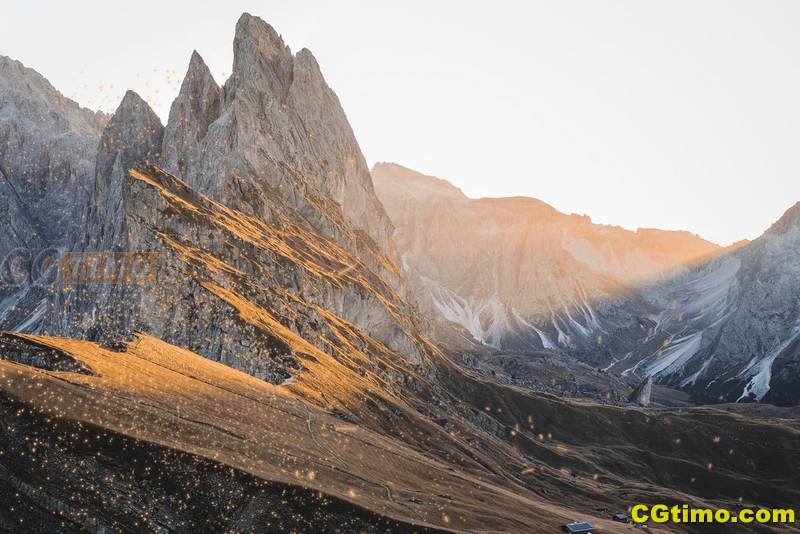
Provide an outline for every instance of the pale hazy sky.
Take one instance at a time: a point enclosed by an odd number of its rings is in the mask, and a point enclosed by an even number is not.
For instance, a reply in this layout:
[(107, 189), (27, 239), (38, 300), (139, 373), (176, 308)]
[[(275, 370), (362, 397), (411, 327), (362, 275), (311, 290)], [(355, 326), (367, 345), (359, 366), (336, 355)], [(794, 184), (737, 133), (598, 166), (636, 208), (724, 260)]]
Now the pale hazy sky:
[(585, 213), (602, 223), (690, 230), (722, 244), (757, 236), (800, 196), (800, 2), (786, 1), (530, 1), (520, 2), (410, 1), (200, 1), (74, 2), (25, 0), (4, 2), (0, 19), (0, 52), (38, 70), (66, 95), (91, 108), (112, 111), (129, 87), (148, 99), (164, 120), (195, 47), (221, 84), (230, 72), (234, 24), (245, 10), (273, 24), (294, 51), (307, 47), (314, 52), (328, 81), (339, 96), (369, 163), (386, 160), (449, 179), (472, 197), (524, 195), (537, 197), (566, 212)]

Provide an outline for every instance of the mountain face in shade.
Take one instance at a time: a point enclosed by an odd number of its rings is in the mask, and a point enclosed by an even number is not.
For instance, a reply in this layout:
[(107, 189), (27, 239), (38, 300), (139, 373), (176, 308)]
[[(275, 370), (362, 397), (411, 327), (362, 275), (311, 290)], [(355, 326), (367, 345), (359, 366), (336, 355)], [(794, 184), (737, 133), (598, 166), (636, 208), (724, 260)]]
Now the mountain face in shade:
[[(104, 114), (91, 112), (63, 96), (44, 78), (33, 70), (10, 58), (0, 55), (0, 228), (0, 261), (7, 259), (13, 250), (28, 252), (11, 256), (23, 262), (35, 260), (38, 253), (50, 248), (63, 248), (78, 232), (84, 222), (94, 174), (95, 155), (100, 134), (107, 120)], [(30, 280), (30, 265), (13, 274), (7, 272), (9, 265), (3, 261), (4, 276), (0, 284), (0, 301), (20, 289), (20, 283), (24, 283), (26, 269)]]
[(800, 288), (800, 209), (797, 204), (759, 238), (748, 244), (692, 269), (679, 277), (645, 288), (643, 296), (660, 310), (648, 335), (629, 347), (630, 354), (609, 368), (624, 373), (654, 376), (660, 382), (691, 390), (699, 401), (763, 401), (780, 404), (796, 404), (800, 399), (799, 379), (800, 308), (797, 301)]
[(640, 229), (636, 232), (592, 224), (588, 218), (562, 214), (535, 199), (469, 199), (449, 183), (391, 164), (379, 164), (372, 170), (376, 189), (396, 227), (396, 238), (404, 268), (429, 312), (463, 328), (475, 339), (496, 348), (520, 350), (548, 349), (574, 355), (598, 368), (630, 378), (652, 377), (656, 382), (689, 391), (700, 402), (764, 401), (792, 405), (800, 401), (798, 358), (800, 315), (796, 297), (800, 294), (800, 209), (795, 205), (759, 239), (725, 250), (688, 233)]
[(616, 227), (593, 224), (587, 216), (567, 215), (538, 200), (525, 197), (471, 200), (446, 181), (426, 176), (394, 164), (377, 164), (372, 172), (376, 190), (397, 229), (395, 236), (404, 267), (429, 309), (464, 328), (472, 337), (491, 346), (504, 349), (553, 348), (570, 344), (572, 338), (600, 335), (602, 322), (619, 323), (619, 317), (605, 317), (608, 304), (626, 298), (631, 288), (669, 274), (718, 251), (719, 247), (689, 233), (643, 229), (633, 232)]

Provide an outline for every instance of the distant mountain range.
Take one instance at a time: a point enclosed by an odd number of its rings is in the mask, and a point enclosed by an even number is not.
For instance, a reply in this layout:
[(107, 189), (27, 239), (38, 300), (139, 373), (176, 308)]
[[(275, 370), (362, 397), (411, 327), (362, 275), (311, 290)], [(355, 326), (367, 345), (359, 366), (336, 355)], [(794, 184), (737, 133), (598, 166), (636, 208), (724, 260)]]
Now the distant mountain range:
[(376, 189), (396, 228), (395, 236), (404, 269), (427, 311), (463, 328), (465, 335), (496, 349), (521, 351), (547, 349), (571, 354), (606, 371), (641, 377), (651, 376), (661, 383), (689, 390), (699, 402), (762, 400), (782, 404), (796, 404), (800, 399), (800, 305), (800, 223), (797, 204), (758, 240), (725, 249), (687, 232), (640, 229), (634, 232), (617, 227), (593, 224), (588, 217), (564, 214), (536, 199), (522, 197), (470, 199), (450, 183), (389, 163), (380, 163), (371, 170)]

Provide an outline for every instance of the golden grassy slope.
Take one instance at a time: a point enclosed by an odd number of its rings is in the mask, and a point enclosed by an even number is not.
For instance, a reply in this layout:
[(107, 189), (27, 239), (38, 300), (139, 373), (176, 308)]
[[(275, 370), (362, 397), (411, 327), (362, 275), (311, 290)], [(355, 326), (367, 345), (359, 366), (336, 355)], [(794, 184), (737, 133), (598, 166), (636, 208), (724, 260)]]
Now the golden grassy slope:
[[(522, 531), (529, 529), (553, 529), (562, 523), (582, 515), (541, 500), (530, 492), (512, 491), (414, 449), (394, 439), (345, 422), (301, 400), (287, 388), (269, 384), (146, 335), (139, 336), (124, 352), (113, 352), (87, 341), (19, 335), (22, 341), (63, 352), (90, 371), (90, 375), (36, 368), (4, 360), (0, 361), (0, 387), (6, 393), (52, 416), (88, 423), (129, 436), (206, 457), (265, 479), (314, 489), (409, 524), (457, 530)], [(625, 530), (610, 522), (603, 525), (606, 531)]]

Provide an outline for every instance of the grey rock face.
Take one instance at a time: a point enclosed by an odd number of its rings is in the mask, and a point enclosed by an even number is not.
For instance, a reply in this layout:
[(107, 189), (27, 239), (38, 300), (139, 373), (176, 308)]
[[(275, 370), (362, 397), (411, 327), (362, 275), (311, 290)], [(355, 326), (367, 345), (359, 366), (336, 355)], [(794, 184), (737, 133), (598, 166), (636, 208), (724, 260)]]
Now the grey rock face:
[[(232, 75), (225, 84), (219, 117), (208, 125), (204, 137), (201, 133), (216, 109), (213, 82), (194, 57), (188, 76), (202, 80), (201, 84), (186, 82), (176, 104), (175, 120), (180, 122), (185, 115), (176, 111), (188, 107), (187, 100), (206, 102), (200, 111), (190, 114), (188, 138), (178, 140), (171, 132), (183, 126), (168, 124), (164, 151), (170, 158), (173, 153), (187, 153), (183, 178), (194, 189), (233, 208), (268, 219), (272, 201), (293, 206), (312, 219), (315, 226), (326, 226), (328, 231), (338, 231), (329, 211), (338, 211), (349, 225), (372, 239), (382, 254), (391, 254), (390, 242), (391, 224), (374, 192), (366, 163), (337, 97), (327, 85), (312, 54), (307, 49), (293, 55), (274, 29), (261, 19), (244, 14), (236, 25)], [(323, 198), (339, 205), (319, 209), (316, 198)], [(187, 139), (197, 137), (197, 143), (192, 143)]]
[[(689, 391), (696, 402), (765, 402), (783, 405), (796, 405), (800, 400), (800, 368), (798, 364), (800, 345), (800, 309), (796, 300), (800, 291), (800, 210), (796, 205), (758, 239), (672, 278), (641, 288), (635, 296), (614, 305), (611, 311), (636, 318), (640, 328), (621, 329), (608, 334), (607, 370), (627, 376), (652, 377), (656, 382)], [(637, 315), (633, 308), (643, 301), (653, 312)]]
[[(64, 248), (76, 235), (84, 223), (94, 175), (95, 154), (99, 138), (107, 118), (104, 114), (91, 112), (60, 94), (40, 74), (7, 57), (0, 56), (0, 229), (0, 259), (5, 259), (14, 249), (23, 248), (32, 256), (49, 247)], [(20, 289), (19, 284), (0, 283), (0, 298)]]
[[(42, 331), (81, 337), (123, 336), (139, 322), (133, 320), (138, 308), (133, 304), (143, 299), (142, 287), (134, 284), (97, 283), (101, 272), (116, 272), (110, 265), (98, 263), (96, 252), (117, 253), (131, 252), (131, 234), (126, 206), (126, 188), (129, 180), (128, 169), (141, 162), (160, 161), (164, 132), (161, 122), (146, 102), (136, 92), (128, 91), (103, 131), (100, 140), (96, 159), (94, 183), (86, 222), (71, 243), (70, 252), (76, 259), (70, 262), (73, 277), (59, 278), (51, 289), (49, 300), (50, 309), (42, 322)], [(83, 280), (75, 280), (83, 272), (87, 272)], [(127, 257), (122, 257), (117, 263), (123, 265)], [(84, 265), (88, 271), (82, 271)]]
[[(404, 302), (402, 279), (394, 264), (394, 251), (390, 241), (391, 225), (376, 196), (362, 155), (334, 93), (328, 88), (313, 57), (307, 50), (293, 56), (269, 24), (245, 14), (237, 24), (233, 75), (220, 90), (199, 56), (195, 53), (166, 128), (136, 93), (128, 92), (103, 133), (98, 152), (90, 215), (71, 251), (75, 253), (118, 252), (159, 254), (158, 279), (145, 283), (96, 283), (72, 280), (55, 288), (37, 332), (114, 342), (137, 331), (145, 331), (277, 384), (290, 378), (300, 367), (291, 347), (242, 319), (241, 305), (272, 311), (279, 321), (317, 341), (322, 349), (330, 350), (330, 341), (320, 334), (321, 324), (331, 323), (330, 339), (340, 336), (335, 320), (358, 327), (417, 366), (426, 352), (414, 308)], [(185, 182), (147, 163), (167, 166), (183, 174)], [(128, 172), (135, 167), (141, 171), (137, 179)], [(33, 302), (19, 308), (33, 310)]]
[(190, 153), (206, 135), (209, 127), (220, 115), (223, 95), (221, 89), (214, 80), (212, 74), (196, 50), (192, 55), (187, 73), (181, 86), (179, 95), (172, 104), (163, 142), (163, 161), (168, 170), (179, 175), (184, 175), (189, 161), (194, 155)]
[(83, 231), (82, 242), (75, 245), (77, 250), (126, 250), (122, 191), (124, 183), (127, 179), (127, 171), (137, 163), (149, 161), (156, 162), (161, 160), (161, 150), (164, 133), (164, 129), (159, 119), (145, 101), (133, 91), (127, 91), (120, 104), (103, 131), (98, 147), (94, 185), (89, 219)]
[(625, 363), (615, 367), (623, 372), (652, 376), (660, 382), (688, 389), (701, 401), (761, 401), (782, 404), (796, 404), (800, 399), (800, 375), (798, 365), (798, 344), (800, 340), (800, 307), (796, 298), (800, 292), (800, 204), (796, 204), (764, 234), (753, 242), (672, 280), (647, 288), (643, 295), (661, 309), (650, 336), (631, 346), (631, 355)]

